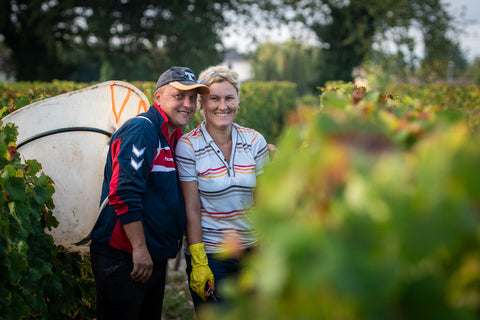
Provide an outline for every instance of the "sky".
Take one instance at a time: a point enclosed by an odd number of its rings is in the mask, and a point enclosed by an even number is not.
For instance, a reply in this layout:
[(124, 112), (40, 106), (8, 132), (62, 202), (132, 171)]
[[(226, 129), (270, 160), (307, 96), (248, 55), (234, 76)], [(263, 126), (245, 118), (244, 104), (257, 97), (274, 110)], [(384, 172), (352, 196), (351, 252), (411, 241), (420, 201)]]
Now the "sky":
[[(455, 19), (455, 24), (462, 32), (458, 35), (461, 48), (465, 53), (468, 61), (472, 61), (476, 57), (480, 57), (480, 0), (444, 0), (444, 2), (449, 4), (449, 12)], [(463, 10), (464, 16), (462, 13)]]
[[(461, 32), (452, 36), (459, 39), (460, 46), (466, 57), (470, 63), (476, 57), (480, 57), (480, 0), (442, 0), (447, 6), (447, 10), (454, 19), (454, 24)], [(238, 30), (236, 31), (227, 29), (226, 32), (231, 32), (231, 36), (224, 36), (224, 45), (228, 48), (235, 48), (241, 53), (246, 53), (254, 50), (256, 46), (250, 35), (244, 34), (238, 34)], [(259, 27), (257, 37), (260, 43), (269, 41), (280, 42), (285, 41), (292, 36), (291, 31), (286, 28), (281, 28), (280, 30), (266, 31)], [(314, 34), (309, 34), (308, 30), (303, 29), (303, 31), (294, 33), (297, 37), (301, 34), (305, 39), (316, 38)]]

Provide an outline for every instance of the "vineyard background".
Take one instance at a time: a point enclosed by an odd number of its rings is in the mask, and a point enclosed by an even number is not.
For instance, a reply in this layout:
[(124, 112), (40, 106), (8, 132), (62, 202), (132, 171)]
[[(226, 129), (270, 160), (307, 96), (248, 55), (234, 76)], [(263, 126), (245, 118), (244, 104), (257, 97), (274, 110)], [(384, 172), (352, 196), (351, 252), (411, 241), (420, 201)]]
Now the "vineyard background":
[[(312, 98), (295, 100), (295, 84), (287, 82), (252, 82), (243, 84), (238, 124), (253, 127), (266, 135), (278, 148), (260, 181), (253, 216), (264, 245), (249, 261), (249, 266), (239, 279), (233, 279), (224, 290), (234, 299), (231, 312), (207, 310), (207, 316), (226, 319), (476, 319), (480, 314), (480, 256), (479, 252), (480, 180), (479, 162), (480, 90), (476, 85), (462, 86), (440, 84), (418, 85), (391, 84), (382, 93), (347, 83), (329, 82)], [(55, 226), (55, 220), (51, 214), (54, 183), (41, 173), (40, 165), (33, 160), (24, 161), (16, 151), (14, 127), (3, 123), (0, 139), (1, 168), (0, 177), (2, 215), (0, 219), (0, 295), (6, 297), (0, 304), (0, 318), (92, 319), (95, 304), (93, 283), (88, 259), (62, 252), (41, 229)], [(0, 100), (4, 115), (35, 101), (89, 86), (85, 83), (56, 81), (0, 84)], [(166, 299), (166, 319), (189, 318), (193, 316), (182, 272), (172, 272)], [(131, 82), (152, 99), (154, 82)], [(202, 118), (197, 113), (192, 128)]]
[[(18, 0), (0, 2), (0, 79), (16, 83), (0, 83), (0, 105), (3, 116), (33, 102), (117, 78), (134, 84), (151, 100), (158, 72), (174, 65), (187, 65), (197, 74), (207, 66), (222, 63), (232, 67), (236, 64), (224, 58), (227, 51), (250, 45), (243, 58), (251, 81), (242, 83), (241, 103), (236, 122), (258, 130), (278, 148), (260, 181), (253, 215), (264, 244), (252, 258), (244, 274), (224, 288), (233, 299), (232, 311), (210, 310), (206, 316), (215, 318), (294, 319), (475, 319), (480, 317), (479, 191), (480, 61), (477, 50), (466, 51), (465, 36), (471, 49), (475, 49), (478, 0), (292, 1), (207, 0), (171, 1), (54, 1)], [(93, 319), (95, 304), (94, 287), (88, 259), (58, 249), (44, 230), (58, 225), (52, 214), (55, 183), (41, 171), (41, 163), (17, 153), (15, 127), (2, 122), (0, 142), (0, 319)], [(193, 315), (183, 270), (171, 267), (164, 312), (167, 319), (191, 319)], [(366, 88), (349, 83), (358, 77), (367, 81)], [(196, 126), (202, 119), (198, 112), (186, 131)], [(460, 3), (470, 4), (461, 10)]]

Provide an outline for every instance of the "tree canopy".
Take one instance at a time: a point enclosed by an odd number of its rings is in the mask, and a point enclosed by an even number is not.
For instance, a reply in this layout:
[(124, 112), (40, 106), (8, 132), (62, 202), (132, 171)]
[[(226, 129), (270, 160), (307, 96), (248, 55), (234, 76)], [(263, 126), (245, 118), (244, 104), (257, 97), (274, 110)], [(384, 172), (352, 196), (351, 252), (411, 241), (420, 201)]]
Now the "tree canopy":
[(65, 79), (71, 77), (81, 80), (91, 80), (102, 76), (125, 78), (132, 80), (150, 80), (158, 76), (159, 70), (174, 64), (189, 65), (195, 72), (209, 64), (217, 63), (221, 57), (218, 50), (221, 40), (217, 31), (227, 25), (223, 13), (232, 7), (230, 1), (192, 0), (171, 1), (109, 0), (87, 0), (80, 2), (70, 0), (54, 1), (12, 0), (1, 2), (0, 12), (0, 32), (3, 36), (6, 46), (13, 51), (12, 59), (17, 80), (49, 80), (55, 78)]
[[(80, 2), (71, 0), (2, 0), (0, 4), (0, 40), (10, 53), (16, 80), (50, 80), (55, 78), (82, 81), (103, 80), (115, 78), (130, 80), (154, 80), (160, 71), (172, 65), (189, 65), (196, 73), (209, 65), (221, 62), (222, 54), (222, 31), (230, 24), (254, 34), (254, 29), (248, 29), (247, 22), (255, 29), (267, 17), (272, 21), (283, 24), (300, 23), (313, 31), (318, 38), (320, 54), (315, 54), (313, 66), (317, 78), (313, 80), (318, 86), (329, 80), (352, 80), (352, 70), (368, 58), (375, 59), (375, 45), (384, 42), (397, 44), (397, 57), (407, 64), (419, 62), (425, 73), (435, 75), (446, 72), (448, 63), (452, 60), (458, 67), (465, 63), (457, 42), (447, 36), (452, 29), (452, 18), (441, 0), (279, 0), (275, 1), (227, 0), (181, 0), (177, 1), (141, 0), (85, 0)], [(412, 54), (416, 42), (411, 30), (419, 33), (426, 51), (420, 60)]]
[(306, 45), (293, 39), (283, 43), (266, 43), (259, 45), (255, 53), (252, 65), (254, 74), (254, 79), (259, 81), (278, 80), (290, 81), (296, 83), (297, 87), (297, 94), (300, 96), (308, 94), (316, 93), (318, 84), (316, 81), (318, 77), (316, 76), (317, 62), (321, 60), (318, 48)]
[(441, 61), (442, 66), (445, 70), (449, 60), (455, 60), (461, 65), (462, 56), (458, 44), (447, 36), (449, 32), (453, 30), (452, 18), (441, 0), (387, 0), (381, 1), (371, 0), (284, 0), (275, 2), (263, 1), (261, 7), (270, 10), (271, 16), (284, 22), (300, 21), (306, 26), (314, 31), (322, 45), (322, 60), (319, 66), (321, 71), (317, 80), (320, 85), (329, 80), (341, 80), (348, 81), (352, 80), (352, 70), (357, 67), (374, 52), (374, 43), (389, 43), (397, 46), (397, 49), (410, 51), (411, 57), (415, 46), (415, 32), (421, 36), (425, 51), (422, 66), (427, 69)]

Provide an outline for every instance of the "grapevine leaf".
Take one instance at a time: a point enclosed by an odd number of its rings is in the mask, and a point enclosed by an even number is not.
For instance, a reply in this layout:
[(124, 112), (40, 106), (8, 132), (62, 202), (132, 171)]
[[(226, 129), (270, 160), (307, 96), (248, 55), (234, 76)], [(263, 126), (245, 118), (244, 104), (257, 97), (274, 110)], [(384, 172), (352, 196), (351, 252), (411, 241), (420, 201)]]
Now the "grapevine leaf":
[(26, 162), (29, 166), (29, 171), (28, 171), (31, 176), (33, 176), (37, 174), (41, 169), (41, 164), (36, 160), (27, 160)]
[(46, 311), (46, 306), (44, 301), (41, 292), (39, 292), (35, 294), (36, 295), (30, 293), (25, 295), (25, 300), (32, 310), (32, 313), (37, 314), (38, 314), (43, 311)]
[(33, 197), (35, 201), (39, 204), (44, 204), (52, 195), (51, 190), (48, 190), (50, 189), (38, 186), (34, 188), (34, 195)]
[(12, 292), (10, 299), (9, 309), (8, 307), (6, 311), (6, 319), (19, 319), (24, 318), (25, 315), (29, 314), (29, 307), (24, 300), (20, 294), (16, 292)]
[(10, 200), (14, 200), (19, 201), (28, 199), (25, 190), (26, 192), (26, 187), (25, 180), (21, 178), (12, 178), (5, 183), (5, 188), (8, 193), (8, 197)]
[(57, 227), (59, 223), (57, 219), (55, 217), (51, 212), (48, 212), (45, 216), (45, 227), (49, 229), (47, 230), (50, 230)]

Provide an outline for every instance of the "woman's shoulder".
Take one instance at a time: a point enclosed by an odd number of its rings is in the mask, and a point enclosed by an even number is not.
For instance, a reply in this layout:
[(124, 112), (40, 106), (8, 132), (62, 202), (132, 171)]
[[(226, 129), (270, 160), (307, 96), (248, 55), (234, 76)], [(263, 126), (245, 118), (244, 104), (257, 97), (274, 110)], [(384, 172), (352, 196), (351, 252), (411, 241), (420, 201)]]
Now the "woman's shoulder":
[(234, 126), (237, 130), (240, 135), (245, 137), (252, 142), (258, 139), (259, 140), (265, 140), (262, 134), (256, 130), (255, 129), (242, 126), (239, 125), (235, 123), (233, 123)]
[(203, 135), (201, 128), (201, 126), (198, 126), (198, 127), (187, 133), (183, 135), (182, 136), (178, 141), (176, 149), (177, 151), (180, 150), (180, 152), (185, 149), (197, 150), (202, 148), (205, 139), (199, 139), (204, 136)]
[(200, 124), (198, 127), (194, 129), (189, 132), (184, 134), (180, 139), (181, 140), (188, 140), (197, 139), (202, 136), (202, 131), (200, 130), (201, 126)]
[(236, 128), (238, 132), (247, 133), (255, 132), (256, 131), (255, 129), (242, 126), (234, 122), (233, 124), (232, 122), (233, 127), (235, 127)]

